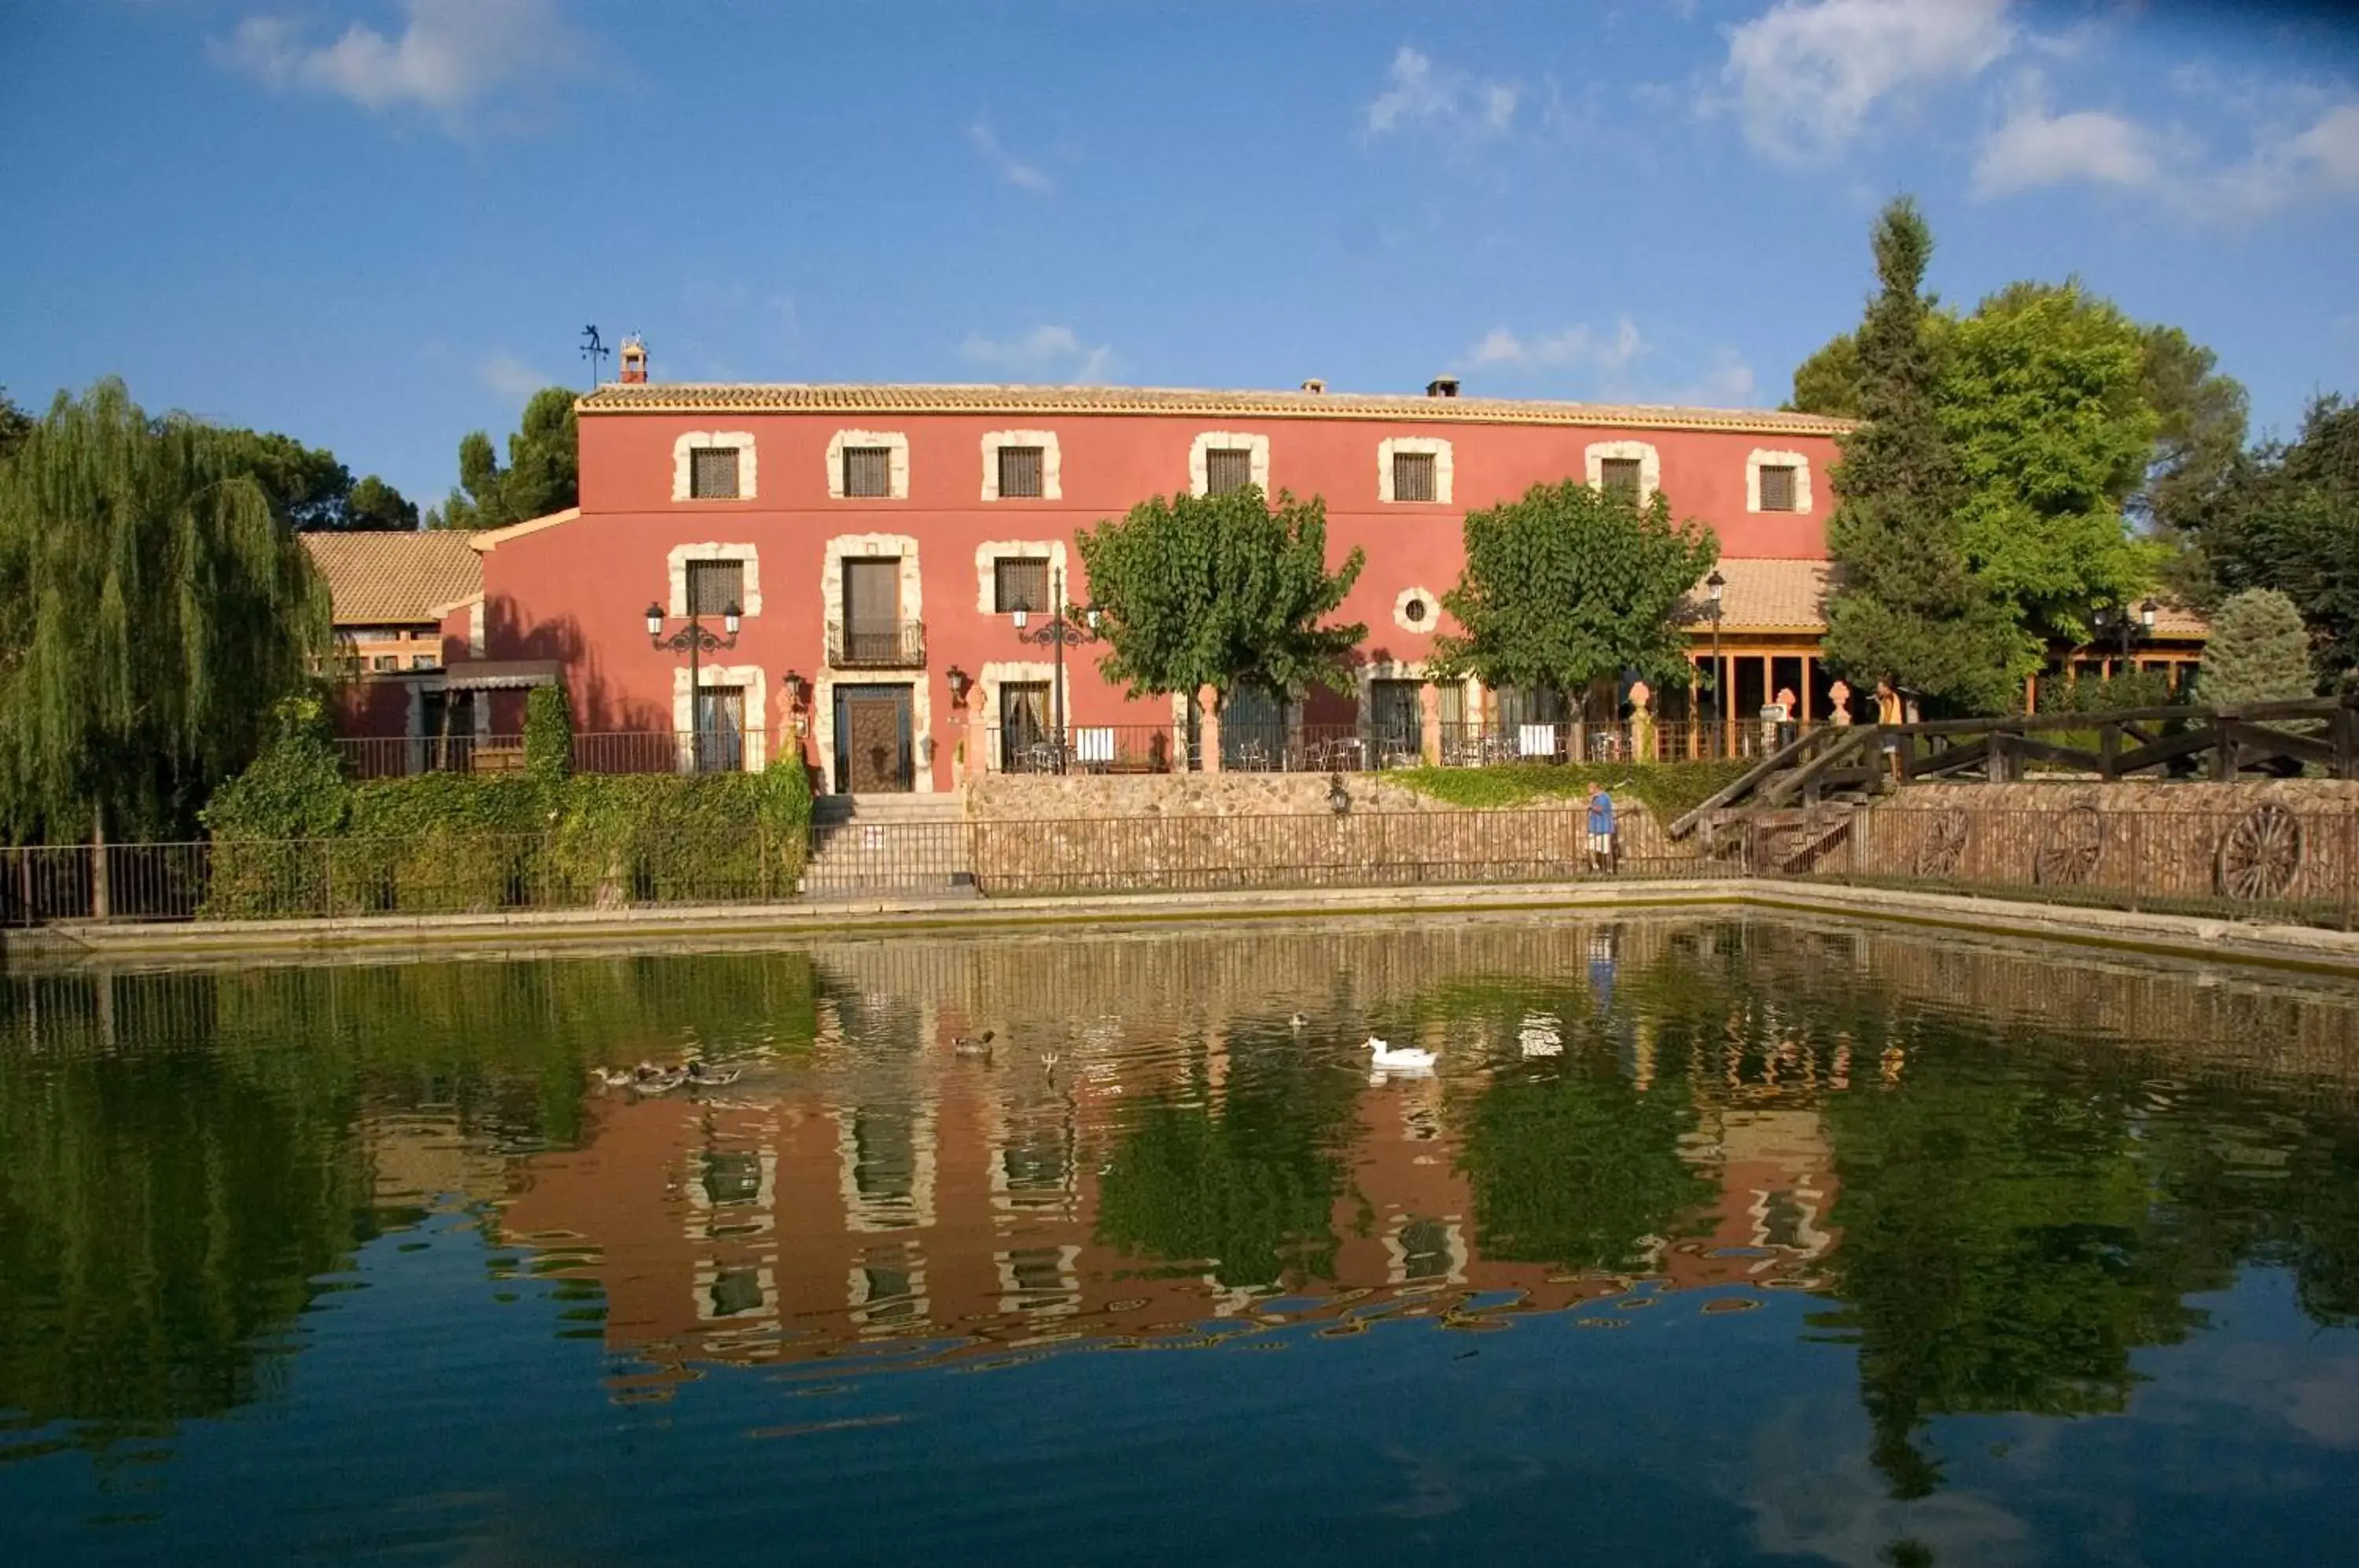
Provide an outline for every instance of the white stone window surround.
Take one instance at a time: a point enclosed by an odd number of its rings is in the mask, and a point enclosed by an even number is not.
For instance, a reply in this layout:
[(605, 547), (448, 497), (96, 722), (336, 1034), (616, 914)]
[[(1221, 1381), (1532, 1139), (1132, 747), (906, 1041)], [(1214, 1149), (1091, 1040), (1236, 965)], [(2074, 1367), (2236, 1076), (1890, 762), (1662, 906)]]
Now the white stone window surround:
[(486, 625), (484, 598), (478, 594), (469, 605), (468, 639), (470, 655), (476, 658), (484, 658), (486, 645)]
[(1397, 437), (1383, 440), (1378, 443), (1379, 496), (1380, 503), (1394, 504), (1394, 459), (1397, 454), (1430, 454), (1434, 460), (1434, 505), (1451, 505), (1453, 491), (1453, 463), (1451, 444), (1447, 439), (1429, 437)]
[(747, 617), (760, 615), (762, 605), (757, 547), (750, 543), (699, 542), (674, 546), (667, 555), (669, 615), (679, 619), (689, 615), (688, 567), (690, 561), (734, 561), (743, 563), (741, 611)]
[[(821, 656), (813, 682), (811, 724), (816, 755), (823, 770), (832, 781), (836, 757), (832, 695), (835, 685), (910, 685), (914, 792), (934, 793), (930, 670), (837, 672)], [(835, 536), (825, 542), (821, 580), (823, 622), (841, 625), (843, 613), (843, 586), (841, 562), (844, 558), (899, 558), (900, 615), (908, 621), (923, 620), (922, 586), (918, 541), (913, 536), (876, 533)]]
[[(757, 495), (756, 441), (751, 431), (693, 430), (681, 433), (674, 442), (673, 501), (720, 504), (755, 499)], [(701, 448), (731, 448), (738, 452), (738, 494), (733, 497), (696, 497), (691, 495), (692, 451)]]
[[(985, 696), (980, 727), (968, 735), (968, 744), (986, 746), (985, 764), (988, 771), (1003, 771), (1005, 759), (1001, 745), (992, 733), (1001, 723), (1001, 691), (1006, 685), (1029, 683), (1051, 685), (1051, 709), (1055, 702), (1053, 688), (1055, 667), (1051, 661), (1018, 660), (985, 660), (975, 681)], [(1069, 670), (1067, 700), (1072, 695)], [(1072, 716), (1066, 714), (1069, 726)]]
[[(1002, 558), (1047, 559), (1050, 567), (1052, 590), (1058, 577), (1067, 572), (1067, 548), (1062, 540), (986, 540), (976, 547), (975, 559), (978, 580), (977, 611), (988, 615), (997, 615), (995, 566)], [(1067, 594), (1071, 597), (1071, 579), (1066, 576)]]
[(1587, 482), (1593, 490), (1603, 488), (1603, 463), (1607, 460), (1636, 460), (1640, 464), (1640, 491), (1638, 499), (1642, 505), (1650, 500), (1660, 489), (1660, 463), (1657, 448), (1651, 443), (1630, 440), (1591, 442), (1584, 451)]
[(1190, 492), (1200, 497), (1208, 494), (1208, 453), (1214, 450), (1245, 450), (1249, 454), (1249, 479), (1266, 497), (1272, 494), (1270, 480), (1270, 445), (1267, 434), (1210, 431), (1198, 434), (1192, 441), (1190, 456)]
[(1037, 447), (1042, 450), (1041, 495), (1038, 497), (1012, 497), (1008, 499), (1054, 501), (1061, 500), (1060, 453), (1056, 432), (1043, 430), (1008, 430), (985, 432), (981, 439), (983, 467), (981, 499), (985, 502), (1001, 501), (999, 452), (1002, 447)]
[[(1440, 613), (1439, 596), (1427, 588), (1412, 586), (1400, 591), (1394, 603), (1392, 617), (1396, 627), (1415, 635), (1430, 635), (1435, 632)], [(1408, 617), (1408, 608), (1411, 601), (1422, 600), (1426, 605), (1425, 617), (1421, 622)]]
[(1793, 506), (1790, 513), (1770, 515), (1807, 515), (1813, 509), (1810, 459), (1805, 454), (1796, 452), (1767, 449), (1755, 449), (1749, 452), (1746, 462), (1746, 510), (1748, 514), (1762, 514), (1760, 472), (1764, 466), (1789, 466), (1794, 469)]
[[(839, 500), (908, 499), (909, 482), (909, 443), (906, 433), (841, 429), (832, 435), (827, 450), (827, 478), (830, 498)], [(844, 487), (843, 456), (847, 448), (884, 448), (888, 450), (888, 494), (884, 497), (847, 496)]]
[[(741, 687), (745, 693), (740, 732), (748, 736), (767, 735), (766, 677), (762, 666), (700, 664), (696, 671), (697, 688)], [(681, 664), (673, 670), (673, 713), (675, 733), (684, 736), (695, 730), (689, 668)]]

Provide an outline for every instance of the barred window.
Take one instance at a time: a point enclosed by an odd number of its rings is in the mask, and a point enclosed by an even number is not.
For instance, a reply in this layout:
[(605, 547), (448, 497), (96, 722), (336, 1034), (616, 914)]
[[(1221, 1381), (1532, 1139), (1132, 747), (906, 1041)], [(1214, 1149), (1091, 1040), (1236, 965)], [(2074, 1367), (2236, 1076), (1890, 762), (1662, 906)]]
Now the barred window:
[(1042, 612), (1049, 610), (1049, 562), (1047, 559), (1002, 557), (995, 561), (995, 613), (1006, 614), (1019, 609)]
[(690, 449), (690, 495), (695, 498), (737, 498), (739, 495), (739, 451), (734, 447), (700, 447)]
[(1605, 458), (1601, 461), (1601, 488), (1605, 494), (1624, 496), (1635, 502), (1641, 498), (1642, 467), (1640, 460), (1634, 458)]
[(1043, 495), (1044, 449), (1037, 446), (1004, 446), (997, 450), (999, 478), (998, 493), (1004, 498), (1037, 498)]
[(1789, 512), (1795, 510), (1795, 469), (1789, 465), (1763, 465), (1759, 470), (1760, 511), (1768, 512)]
[(842, 452), (842, 493), (847, 497), (886, 497), (891, 495), (890, 447), (846, 447)]
[(731, 604), (744, 604), (744, 562), (733, 561), (692, 561), (687, 563), (688, 604), (690, 615), (720, 616)]
[(377, 672), (392, 672), (397, 670), (399, 663), (397, 655), (376, 655), (373, 660), (373, 670)]
[(438, 667), (439, 660), (436, 656), (425, 654), (414, 654), (410, 659), (410, 668), (414, 670), (431, 670)]
[(1212, 448), (1205, 452), (1205, 492), (1212, 496), (1240, 492), (1251, 484), (1251, 450), (1237, 448)]
[(1393, 495), (1397, 502), (1430, 502), (1436, 498), (1436, 463), (1434, 454), (1428, 452), (1396, 452), (1393, 457)]

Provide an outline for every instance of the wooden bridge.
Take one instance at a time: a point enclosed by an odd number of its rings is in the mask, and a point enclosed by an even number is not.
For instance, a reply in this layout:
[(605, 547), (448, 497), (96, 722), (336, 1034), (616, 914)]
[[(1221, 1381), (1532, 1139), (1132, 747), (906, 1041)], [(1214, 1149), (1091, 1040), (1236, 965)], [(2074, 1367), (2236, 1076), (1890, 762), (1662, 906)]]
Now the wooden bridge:
[(1832, 801), (1856, 801), (1909, 781), (2019, 781), (2034, 769), (2111, 781), (2144, 777), (2236, 779), (2248, 772), (2291, 777), (2312, 766), (2341, 780), (2359, 778), (2359, 698), (2324, 698), (2227, 707), (2152, 707), (2102, 713), (2034, 714), (1886, 725), (1827, 726), (1810, 732), (1762, 760), (1735, 781), (1669, 825), (1674, 839), (1733, 812), (1767, 808), (1814, 808)]

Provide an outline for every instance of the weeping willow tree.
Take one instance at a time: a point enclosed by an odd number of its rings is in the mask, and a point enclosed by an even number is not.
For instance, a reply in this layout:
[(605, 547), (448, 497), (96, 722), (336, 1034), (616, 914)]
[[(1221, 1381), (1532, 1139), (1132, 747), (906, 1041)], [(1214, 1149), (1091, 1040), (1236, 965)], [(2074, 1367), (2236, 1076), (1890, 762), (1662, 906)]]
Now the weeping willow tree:
[(0, 835), (12, 842), (153, 835), (186, 829), (208, 791), (252, 759), (273, 702), (304, 685), (309, 658), (330, 643), (328, 596), (299, 544), (226, 432), (178, 415), (151, 420), (111, 378), (76, 400), (61, 395), (0, 468)]

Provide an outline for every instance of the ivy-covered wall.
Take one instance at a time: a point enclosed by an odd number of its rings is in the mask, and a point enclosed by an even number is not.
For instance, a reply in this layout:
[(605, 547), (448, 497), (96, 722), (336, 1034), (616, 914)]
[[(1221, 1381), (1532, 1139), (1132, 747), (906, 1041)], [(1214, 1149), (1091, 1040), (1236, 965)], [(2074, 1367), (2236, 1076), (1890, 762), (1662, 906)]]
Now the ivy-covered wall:
[(791, 756), (759, 772), (617, 776), (570, 774), (571, 735), (558, 692), (551, 702), (536, 695), (527, 723), (527, 768), (511, 774), (437, 773), (356, 783), (343, 777), (321, 703), (305, 698), (282, 705), (278, 734), (251, 768), (220, 790), (202, 815), (213, 845), (204, 915), (220, 918), (488, 909), (523, 904), (554, 908), (788, 897), (796, 891), (808, 846), (811, 799), (804, 767)]

